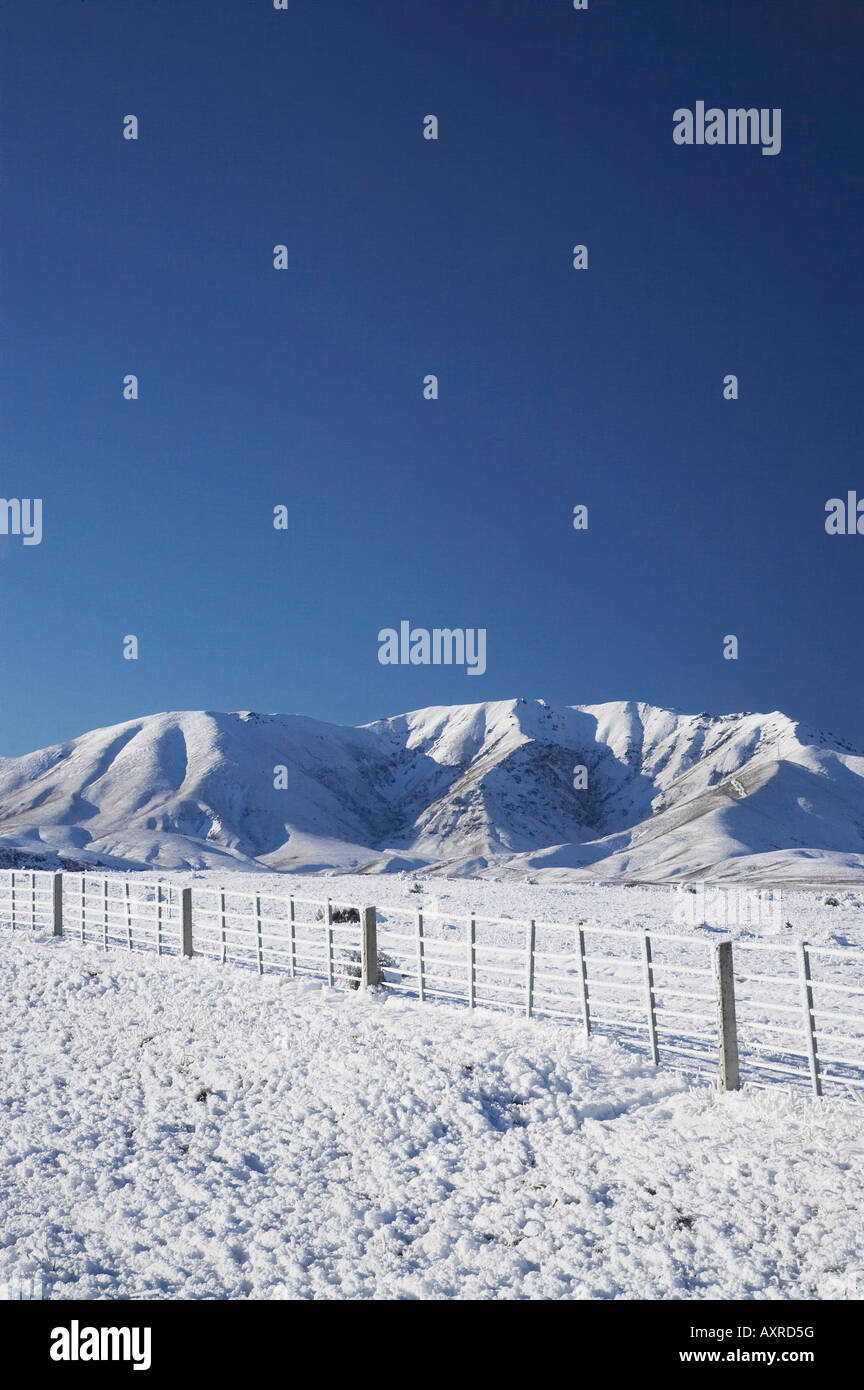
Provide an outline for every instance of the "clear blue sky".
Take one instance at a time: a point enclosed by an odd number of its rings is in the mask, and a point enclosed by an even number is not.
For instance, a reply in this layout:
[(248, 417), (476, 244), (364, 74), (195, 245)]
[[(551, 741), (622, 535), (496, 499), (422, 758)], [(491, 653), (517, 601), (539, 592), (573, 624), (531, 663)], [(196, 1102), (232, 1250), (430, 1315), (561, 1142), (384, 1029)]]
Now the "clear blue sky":
[[(762, 0), (594, 0), (580, 13), (566, 0), (293, 0), (285, 13), (266, 0), (6, 0), (0, 18), (0, 496), (44, 499), (43, 544), (0, 537), (0, 753), (10, 755), (139, 714), (174, 708), (285, 710), (352, 724), (423, 705), (527, 695), (569, 704), (631, 697), (697, 711), (775, 708), (863, 742), (861, 611), (864, 538), (825, 535), (825, 500), (864, 485), (862, 461), (862, 72), (864, 20), (859, 3)], [(377, 632), (406, 618), (417, 626), (486, 627), (489, 670), (480, 678), (456, 668), (379, 666)], [(782, 108), (783, 151), (675, 146), (672, 112), (695, 103)], [(573, 244), (589, 245), (589, 271), (571, 269)], [(740, 661), (722, 660), (724, 634), (740, 636)], [(572, 506), (589, 505), (588, 532), (572, 531)], [(740, 400), (723, 401), (722, 378), (739, 374)], [(122, 378), (140, 376), (140, 400), (122, 400)], [(122, 638), (140, 636), (140, 660), (122, 660)], [(423, 401), (421, 380), (437, 373), (441, 399)], [(121, 138), (126, 113), (140, 117), (139, 141)], [(425, 114), (439, 116), (440, 140), (422, 140)], [(289, 532), (272, 529), (272, 508), (289, 506)], [(274, 244), (289, 246), (290, 269), (272, 269)]]

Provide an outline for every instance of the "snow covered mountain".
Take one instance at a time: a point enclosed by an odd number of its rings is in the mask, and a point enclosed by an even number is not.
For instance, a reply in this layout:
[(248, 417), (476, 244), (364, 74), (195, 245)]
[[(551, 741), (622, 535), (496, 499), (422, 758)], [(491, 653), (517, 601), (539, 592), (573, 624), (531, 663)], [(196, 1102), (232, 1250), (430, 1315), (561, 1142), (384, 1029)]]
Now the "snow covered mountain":
[(0, 863), (57, 862), (171, 869), (262, 867), (277, 870), (379, 872), (429, 868), (453, 874), (652, 880), (697, 877), (754, 881), (864, 879), (864, 755), (832, 736), (808, 730), (781, 714), (687, 715), (633, 701), (553, 708), (542, 700), (515, 700), (423, 709), (353, 729), (297, 716), (250, 713), (169, 712), (130, 721), (18, 758), (0, 759)]

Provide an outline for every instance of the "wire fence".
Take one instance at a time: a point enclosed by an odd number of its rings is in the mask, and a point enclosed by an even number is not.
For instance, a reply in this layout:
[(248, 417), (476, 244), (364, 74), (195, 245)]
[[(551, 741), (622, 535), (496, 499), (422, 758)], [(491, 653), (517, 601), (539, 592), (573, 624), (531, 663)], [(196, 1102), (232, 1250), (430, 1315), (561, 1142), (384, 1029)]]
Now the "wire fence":
[(414, 998), (507, 1012), (577, 1026), (587, 1035), (608, 1036), (661, 1064), (714, 1078), (719, 1064), (721, 1086), (777, 1083), (864, 1098), (864, 950), (795, 942), (718, 941), (697, 930), (687, 934), (495, 917), (373, 907), (273, 893), (204, 886), (184, 889), (125, 876), (0, 870), (0, 929), (47, 929), (87, 944), (174, 956), (201, 955), (224, 965), (322, 979), (335, 988), (354, 989), (369, 985)]
[(586, 1033), (611, 1036), (649, 1054), (654, 1061), (693, 1071), (715, 1074), (725, 1008), (734, 1034), (735, 1066), (741, 1080), (762, 1086), (780, 1079), (822, 1095), (824, 1089), (856, 1094), (864, 1091), (864, 950), (794, 942), (729, 942), (729, 987), (722, 989), (717, 954), (723, 944), (697, 931), (687, 934), (534, 921), (518, 922), (474, 915), (465, 918), (388, 908), (378, 916), (378, 943), (383, 952), (382, 979), (389, 988), (424, 999), (441, 999), (576, 1024)]
[(231, 963), (252, 967), (260, 973), (278, 971), (324, 979), (332, 986), (359, 985), (361, 974), (361, 911), (353, 905), (268, 893), (245, 893), (227, 888), (193, 889), (194, 931), (194, 952), (226, 964)]

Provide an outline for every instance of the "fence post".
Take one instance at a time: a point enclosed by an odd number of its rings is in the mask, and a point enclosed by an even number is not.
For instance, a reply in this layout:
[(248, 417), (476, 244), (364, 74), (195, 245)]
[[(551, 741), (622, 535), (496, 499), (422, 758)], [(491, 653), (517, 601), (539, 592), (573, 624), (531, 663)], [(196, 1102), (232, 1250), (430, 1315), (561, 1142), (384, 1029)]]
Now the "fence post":
[(581, 999), (583, 1012), (583, 1023), (586, 1040), (591, 1034), (591, 1020), (588, 985), (587, 963), (584, 933), (580, 926), (577, 930), (577, 936), (579, 956)]
[(659, 1056), (656, 1020), (656, 1007), (650, 933), (645, 932), (642, 943), (642, 954), (645, 976), (647, 1018), (652, 1059), (655, 1065), (659, 1065)]
[(133, 950), (132, 919), (132, 907), (129, 882), (127, 877), (124, 884), (124, 898), (126, 918), (127, 946), (129, 950)]
[(536, 929), (535, 922), (532, 918), (528, 923), (527, 927), (526, 960), (526, 1017), (531, 1018), (533, 1011), (534, 989), (535, 953)]
[(256, 894), (255, 901), (257, 968), (259, 976), (264, 974), (263, 953), (262, 917), (261, 906), (261, 898), (259, 894)]
[(327, 932), (326, 948), (327, 952), (327, 961), (328, 983), (331, 989), (334, 985), (334, 952), (333, 915), (332, 900), (328, 897), (326, 904), (326, 912), (325, 916)]
[(798, 946), (802, 1003), (805, 1019), (805, 1037), (812, 1088), (817, 1097), (822, 1095), (822, 1087), (818, 1060), (810, 961), (807, 945), (802, 940)]
[(60, 937), (63, 933), (63, 874), (59, 872), (53, 875), (53, 936)]
[(192, 957), (193, 953), (192, 888), (182, 888), (181, 893), (181, 920), (182, 942), (182, 954), (186, 957)]
[(377, 937), (377, 915), (375, 906), (368, 906), (361, 909), (361, 978), (360, 983), (362, 988), (373, 988), (379, 984)]
[(476, 968), (476, 924), (473, 912), (468, 920), (467, 935), (467, 960), (468, 982), (468, 1004), (470, 1009), (475, 1008)]
[(719, 1064), (719, 1089), (723, 1091), (738, 1090), (740, 1086), (734, 984), (732, 941), (722, 941), (713, 948), (713, 969), (717, 999), (717, 1013)]
[(416, 915), (416, 936), (418, 979), (418, 995), (419, 1001), (423, 1002), (425, 997), (425, 990), (424, 929), (423, 914), (419, 911)]

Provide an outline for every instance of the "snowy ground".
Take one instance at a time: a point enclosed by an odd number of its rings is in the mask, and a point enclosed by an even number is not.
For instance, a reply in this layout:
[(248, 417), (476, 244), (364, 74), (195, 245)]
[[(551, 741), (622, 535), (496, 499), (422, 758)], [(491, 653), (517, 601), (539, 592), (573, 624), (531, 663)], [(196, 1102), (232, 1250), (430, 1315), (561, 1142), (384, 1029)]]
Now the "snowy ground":
[[(4, 1213), (0, 1281), (40, 1277), (50, 1298), (415, 1298), (544, 1299), (677, 1298), (838, 1299), (864, 1296), (864, 1148), (860, 1107), (845, 1099), (814, 1101), (779, 1088), (721, 1096), (691, 1077), (654, 1067), (603, 1037), (584, 1044), (577, 1029), (393, 997), (366, 996), (209, 963), (103, 951), (37, 931), (0, 935), (4, 1019), (0, 1039), (0, 1201)], [(368, 889), (408, 892), (409, 885), (365, 880)], [(466, 893), (473, 885), (449, 884), (441, 891)], [(639, 912), (637, 890), (620, 890)]]
[[(360, 875), (356, 874), (285, 875), (233, 873), (228, 877), (204, 871), (155, 875), (129, 874), (131, 882), (144, 878), (193, 887), (226, 882), (233, 891), (264, 891), (382, 906), (435, 910), (464, 916), (472, 910), (523, 920), (530, 917), (561, 922), (583, 921), (603, 926), (683, 930), (675, 921), (676, 906), (680, 901), (673, 886), (603, 882), (587, 882), (574, 885), (541, 883), (502, 877), (500, 881), (413, 874)], [(783, 920), (791, 923), (790, 934), (816, 943), (864, 946), (864, 887), (842, 887), (782, 888)], [(750, 935), (731, 926), (729, 933), (733, 938)], [(825, 898), (835, 897), (838, 906), (826, 905)]]

